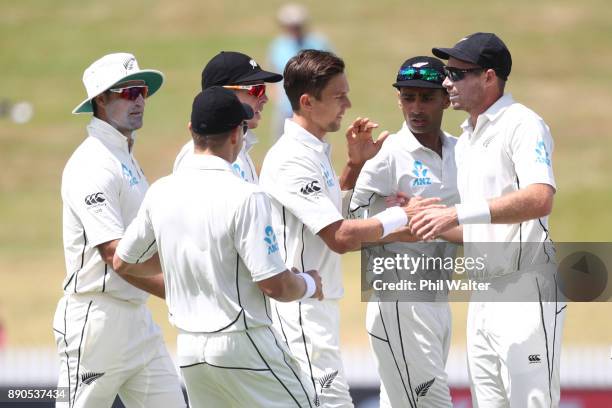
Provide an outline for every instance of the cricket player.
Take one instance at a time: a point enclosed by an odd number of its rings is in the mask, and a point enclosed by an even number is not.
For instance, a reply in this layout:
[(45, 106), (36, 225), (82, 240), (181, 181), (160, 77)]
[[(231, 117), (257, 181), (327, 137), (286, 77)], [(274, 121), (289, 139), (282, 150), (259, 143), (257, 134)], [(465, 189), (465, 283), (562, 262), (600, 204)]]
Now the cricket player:
[(293, 117), (285, 121), (284, 133), (266, 155), (261, 172), (260, 185), (272, 199), (273, 224), (282, 257), (286, 264), (302, 270), (317, 269), (322, 276), (325, 300), (319, 302), (309, 299), (291, 303), (274, 303), (273, 315), (279, 332), (308, 375), (317, 392), (316, 405), (331, 407), (352, 405), (339, 348), (339, 316), (338, 301), (343, 295), (340, 254), (361, 248), (361, 243), (375, 241), (406, 225), (406, 217), (412, 213), (408, 207), (392, 207), (367, 220), (343, 220), (351, 197), (340, 192), (351, 190), (364, 163), (378, 152), (388, 133), (382, 133), (376, 142), (372, 140), (372, 130), (378, 125), (366, 118), (355, 120), (346, 133), (349, 158), (339, 181), (330, 162), (330, 146), (325, 139), (327, 133), (339, 130), (344, 113), (351, 105), (348, 95), (349, 89), (342, 60), (330, 52), (310, 50), (304, 50), (288, 62), (284, 72), (284, 88), (293, 108)]
[[(553, 141), (548, 126), (536, 113), (513, 100), (512, 96), (504, 91), (512, 65), (510, 52), (501, 39), (492, 33), (476, 33), (461, 39), (453, 48), (433, 48), (433, 54), (448, 61), (444, 84), (449, 94), (452, 108), (465, 111), (470, 115), (462, 126), (463, 132), (456, 146), (456, 156), (461, 203), (446, 209), (429, 209), (412, 218), (410, 225), (413, 232), (425, 239), (432, 239), (449, 228), (462, 225), (466, 256), (474, 257), (489, 254), (483, 276), (492, 284), (490, 293), (474, 292), (468, 313), (467, 336), (467, 354), (474, 407), (558, 407), (560, 395), (559, 374), (560, 347), (565, 305), (558, 300), (554, 251), (548, 229), (548, 220), (556, 189), (551, 160)], [(511, 301), (507, 302), (489, 302), (491, 293)]]
[(58, 387), (67, 387), (69, 402), (55, 404), (59, 407), (110, 407), (118, 394), (126, 407), (184, 407), (185, 403), (176, 369), (164, 345), (160, 329), (153, 321), (145, 304), (150, 293), (163, 298), (165, 293), (158, 257), (138, 266), (149, 276), (121, 278), (112, 268), (113, 255), (126, 227), (136, 215), (149, 184), (133, 154), (135, 131), (142, 127), (146, 98), (156, 93), (165, 79), (160, 71), (141, 70), (134, 56), (127, 53), (116, 53), (104, 56), (90, 65), (82, 77), (88, 96), (72, 113), (94, 113), (86, 131), (88, 136), (70, 157), (63, 172), (61, 191), (63, 203), (63, 236), (67, 275), (63, 283), (64, 295), (58, 304), (53, 324), (60, 361)]
[(170, 320), (178, 329), (177, 352), (191, 407), (292, 407), (313, 407), (314, 391), (284, 343), (270, 327), (272, 323), (269, 297), (284, 302), (310, 298), (317, 303), (322, 297), (321, 280), (316, 270), (297, 274), (287, 269), (279, 253), (279, 243), (271, 225), (269, 198), (258, 187), (234, 175), (231, 165), (240, 152), (248, 124), (254, 113), (248, 104), (242, 104), (232, 91), (216, 86), (205, 89), (194, 98), (190, 128), (194, 142), (195, 151), (175, 173), (154, 183), (148, 191), (138, 215), (127, 230), (116, 251), (114, 262), (116, 270), (125, 275), (143, 273), (135, 267), (158, 252), (163, 269)]
[[(238, 52), (222, 51), (209, 61), (202, 72), (202, 91), (212, 86), (222, 86), (233, 91), (241, 102), (249, 105), (254, 112), (253, 118), (248, 121), (249, 130), (246, 135), (243, 147), (236, 159), (232, 164), (233, 169), (239, 177), (248, 182), (258, 184), (257, 170), (249, 154), (250, 149), (259, 141), (252, 130), (258, 127), (264, 106), (269, 101), (266, 92), (266, 83), (274, 83), (282, 81), (282, 75), (263, 70), (253, 58)], [(174, 172), (180, 167), (185, 157), (193, 154), (194, 148), (193, 141), (189, 141), (178, 154), (174, 164)]]
[[(442, 84), (445, 77), (443, 63), (438, 58), (418, 56), (406, 60), (399, 69), (394, 86), (397, 90), (398, 104), (404, 116), (403, 126), (398, 132), (390, 136), (375, 157), (367, 161), (360, 173), (351, 199), (351, 216), (372, 215), (378, 203), (384, 203), (384, 198), (399, 195), (407, 197), (438, 197), (444, 205), (453, 205), (460, 202), (456, 184), (455, 146), (457, 139), (441, 130), (443, 112), (450, 104), (448, 94)], [(445, 368), (451, 339), (451, 316), (446, 294), (424, 289), (406, 292), (399, 296), (393, 293), (381, 293), (380, 297), (376, 296), (368, 302), (366, 324), (381, 380), (380, 407), (452, 407)], [(397, 231), (383, 239), (384, 244), (372, 251), (372, 255), (392, 257), (401, 254), (417, 259), (424, 254), (432, 258), (455, 258), (457, 246), (448, 242), (422, 243), (392, 242), (397, 239), (402, 240)], [(417, 270), (388, 271), (396, 274), (398, 280), (413, 280), (418, 286), (421, 280), (435, 281), (449, 278), (449, 271), (428, 269), (424, 266)]]

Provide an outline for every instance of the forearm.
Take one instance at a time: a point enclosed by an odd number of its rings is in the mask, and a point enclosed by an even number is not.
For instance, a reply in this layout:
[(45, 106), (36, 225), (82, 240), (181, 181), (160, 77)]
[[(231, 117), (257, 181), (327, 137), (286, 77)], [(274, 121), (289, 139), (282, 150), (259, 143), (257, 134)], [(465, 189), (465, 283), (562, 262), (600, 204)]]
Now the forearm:
[(358, 164), (347, 162), (342, 171), (339, 182), (341, 190), (349, 190), (353, 189), (355, 185), (362, 168), (365, 163)]
[(356, 251), (362, 249), (362, 243), (369, 243), (379, 241), (383, 233), (383, 227), (379, 220), (372, 218), (359, 220), (344, 220), (336, 232), (335, 237), (336, 241), (344, 248), (343, 252)]
[(165, 288), (161, 266), (158, 254), (153, 255), (149, 260), (141, 264), (131, 264), (124, 261), (115, 253), (112, 266), (116, 273), (129, 283), (138, 288), (161, 298), (165, 298)]
[(304, 296), (307, 288), (306, 284), (303, 278), (296, 274), (288, 270), (287, 270), (271, 278), (258, 282), (259, 288), (269, 297), (281, 302), (288, 302), (300, 299)]
[(526, 188), (492, 199), (488, 201), (492, 224), (515, 224), (546, 216), (551, 212), (554, 191), (551, 186), (540, 184), (527, 186)]
[(142, 290), (147, 292), (160, 298), (165, 299), (165, 287), (163, 278), (163, 274), (161, 272), (155, 275), (145, 276), (138, 276), (127, 274), (120, 275), (122, 278), (132, 285)]

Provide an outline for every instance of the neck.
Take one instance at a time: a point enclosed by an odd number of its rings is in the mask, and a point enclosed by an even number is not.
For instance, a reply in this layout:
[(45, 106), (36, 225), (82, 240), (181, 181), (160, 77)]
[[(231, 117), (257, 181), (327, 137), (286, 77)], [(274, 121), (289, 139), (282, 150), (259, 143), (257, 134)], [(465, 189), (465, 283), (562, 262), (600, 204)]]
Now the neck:
[(503, 97), (503, 93), (497, 92), (492, 94), (484, 96), (482, 103), (478, 107), (473, 110), (469, 112), (470, 116), (469, 122), (473, 129), (475, 128), (478, 118), (481, 114), (485, 112), (502, 97)]
[(439, 128), (436, 132), (417, 134), (414, 135), (418, 142), (423, 146), (428, 148), (436, 153), (441, 156), (442, 154), (442, 134), (444, 133)]
[(217, 148), (213, 148), (209, 147), (205, 148), (198, 147), (198, 145), (194, 143), (194, 153), (199, 155), (216, 156), (223, 159), (228, 162), (231, 163), (235, 161), (235, 158), (231, 146), (227, 146), (230, 144), (225, 144)]
[(327, 132), (318, 126), (308, 118), (299, 114), (294, 112), (292, 120), (310, 133), (312, 134), (320, 140), (325, 136)]

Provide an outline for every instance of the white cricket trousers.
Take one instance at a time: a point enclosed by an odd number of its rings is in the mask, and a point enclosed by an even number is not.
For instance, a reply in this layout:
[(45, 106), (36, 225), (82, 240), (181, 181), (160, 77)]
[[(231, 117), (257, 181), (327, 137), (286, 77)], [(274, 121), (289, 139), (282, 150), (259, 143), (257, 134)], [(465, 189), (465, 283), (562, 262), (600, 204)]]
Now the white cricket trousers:
[(544, 279), (536, 274), (524, 274), (519, 277), (508, 276), (494, 279), (487, 296), (491, 296), (491, 290), (500, 292), (500, 297), (509, 293), (518, 295), (530, 301), (496, 302), (478, 302), (478, 292), (474, 293), (468, 311), (467, 336), (467, 356), (473, 404), (473, 408), (541, 408), (553, 408), (559, 406), (560, 394), (560, 348), (565, 311), (565, 303), (557, 301), (558, 295), (554, 280)]
[(177, 338), (177, 352), (182, 374), (185, 382), (191, 408), (223, 407), (250, 408), (256, 407), (275, 408), (296, 407), (309, 408), (314, 407), (314, 390), (297, 363), (273, 328), (266, 326), (243, 331), (205, 334), (181, 331)]
[(102, 294), (70, 294), (60, 299), (55, 314), (53, 328), (60, 360), (58, 387), (68, 387), (69, 402), (56, 402), (56, 408), (109, 408), (118, 394), (126, 408), (142, 407), (153, 408), (186, 407), (176, 368), (165, 347), (159, 328), (153, 321), (145, 304), (138, 305)]
[(311, 299), (298, 302), (271, 302), (274, 325), (284, 342), (288, 345), (290, 352), (294, 355), (316, 391), (315, 405), (319, 407), (353, 407), (352, 400), (344, 371), (339, 341), (339, 308), (337, 300), (326, 300), (320, 301)]
[(380, 406), (398, 408), (402, 407), (413, 408), (431, 407), (450, 408), (452, 405), (445, 367), (449, 351), (451, 336), (451, 314), (448, 302), (388, 302), (370, 301), (367, 308), (366, 325), (381, 381)]

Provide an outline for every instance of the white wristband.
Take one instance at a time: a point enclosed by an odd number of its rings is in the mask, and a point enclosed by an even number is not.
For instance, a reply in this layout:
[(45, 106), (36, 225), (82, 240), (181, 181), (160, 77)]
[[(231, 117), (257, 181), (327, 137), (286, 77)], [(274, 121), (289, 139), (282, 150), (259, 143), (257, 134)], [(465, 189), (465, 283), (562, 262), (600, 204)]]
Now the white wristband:
[(473, 202), (456, 204), (457, 217), (459, 225), (468, 224), (490, 224), (491, 218), (489, 206), (486, 200)]
[(406, 225), (408, 222), (408, 217), (404, 210), (400, 207), (391, 207), (372, 217), (378, 219), (381, 223), (383, 227), (383, 233), (381, 238), (383, 238), (399, 228)]
[(306, 290), (303, 296), (300, 300), (308, 299), (309, 298), (313, 296), (316, 290), (316, 284), (313, 278), (309, 274), (305, 273), (299, 273), (298, 276), (300, 276), (304, 281), (306, 285)]

